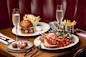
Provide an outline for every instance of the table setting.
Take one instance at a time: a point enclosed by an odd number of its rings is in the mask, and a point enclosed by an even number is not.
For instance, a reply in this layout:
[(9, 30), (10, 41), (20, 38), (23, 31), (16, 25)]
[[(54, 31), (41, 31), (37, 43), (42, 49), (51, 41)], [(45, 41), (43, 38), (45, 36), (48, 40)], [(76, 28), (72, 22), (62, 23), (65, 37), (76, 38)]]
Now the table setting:
[[(19, 22), (17, 24), (15, 20), (15, 23), (14, 21), (15, 17), (13, 20), (13, 24), (14, 24), (16, 23), (12, 29), (12, 33), (16, 35), (17, 36), (29, 36), (27, 37), (31, 36), (29, 37), (34, 36), (39, 36), (34, 39), (34, 43), (32, 45), (32, 43), (28, 41), (24, 42), (24, 40), (19, 40), (21, 39), (16, 38), (16, 41), (11, 44), (8, 45), (8, 50), (9, 48), (11, 52), (12, 51), (14, 50), (14, 52), (21, 52), (27, 50), (25, 55), (26, 55), (33, 49), (30, 47), (34, 47), (32, 46), (37, 47), (34, 49), (38, 49), (31, 55), (34, 55), (38, 50), (39, 49), (50, 50), (48, 51), (55, 50), (60, 50), (69, 48), (74, 46), (79, 43), (79, 39), (76, 35), (72, 34), (74, 33), (74, 26), (75, 26), (77, 22), (75, 20), (73, 21), (66, 19), (65, 18), (63, 22), (64, 11), (63, 13), (63, 7), (62, 5), (58, 5), (57, 7), (56, 14), (56, 21), (49, 22), (49, 24), (44, 22), (40, 22), (41, 18), (39, 16), (35, 16), (31, 14), (25, 14), (23, 18), (23, 20), (19, 21), (20, 20), (16, 20)], [(22, 48), (22, 45), (26, 46)], [(17, 18), (15, 15), (16, 19), (18, 19), (20, 18)], [(48, 31), (50, 32), (47, 32)]]
[[(6, 44), (7, 45), (7, 49), (9, 52), (13, 52), (13, 53), (26, 53), (23, 55), (26, 56), (27, 54), (31, 53), (32, 55), (29, 56), (31, 57), (39, 51), (39, 49), (41, 50), (42, 49), (42, 50), (48, 50), (48, 51), (52, 51), (53, 50), (53, 51), (63, 50), (72, 47), (76, 45), (79, 43), (79, 39), (78, 36), (73, 33), (75, 32), (74, 26), (78, 23), (74, 20), (72, 21), (68, 19), (65, 19), (63, 20), (63, 17), (64, 17), (64, 10), (63, 10), (63, 6), (62, 5), (57, 5), (57, 9), (56, 9), (56, 20), (51, 22), (53, 22), (45, 23), (45, 22), (40, 22), (41, 19), (40, 16), (36, 16), (32, 14), (26, 14), (23, 16), (23, 20), (20, 21), (20, 13), (19, 13), (19, 9), (13, 9), (13, 13), (12, 13), (12, 21), (14, 26), (12, 29), (12, 34), (14, 34), (15, 35), (15, 38), (16, 40), (13, 40), (9, 38), (9, 39), (7, 37), (2, 37), (0, 36), (0, 40), (2, 39), (3, 40), (5, 41), (4, 44)], [(33, 37), (33, 36), (35, 37), (34, 40), (32, 43), (31, 41), (25, 40), (24, 39), (22, 40), (18, 38), (20, 35), (21, 37)], [(4, 40), (3, 38), (7, 38), (7, 39)], [(9, 39), (12, 41), (8, 42)], [(5, 43), (7, 41), (7, 43)], [(34, 51), (33, 53), (32, 51)], [(36, 37), (35, 36), (36, 36)], [(29, 38), (28, 38), (29, 39)], [(3, 41), (2, 41), (3, 42)], [(35, 47), (35, 48), (34, 48)], [(34, 51), (35, 50), (35, 51)], [(31, 52), (32, 52), (32, 53)]]

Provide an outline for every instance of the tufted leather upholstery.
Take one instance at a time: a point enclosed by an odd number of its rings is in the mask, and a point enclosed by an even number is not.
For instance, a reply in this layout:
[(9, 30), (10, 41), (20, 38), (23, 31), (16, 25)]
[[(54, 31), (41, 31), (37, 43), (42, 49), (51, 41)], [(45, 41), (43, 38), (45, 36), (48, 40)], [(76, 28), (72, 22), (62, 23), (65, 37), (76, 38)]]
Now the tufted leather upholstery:
[(8, 14), (6, 2), (6, 0), (0, 0), (0, 29), (3, 28), (9, 27), (10, 25)]
[(79, 49), (74, 55), (73, 57), (86, 57), (86, 47)]
[[(42, 20), (40, 21), (49, 22), (53, 20), (55, 20), (55, 16), (56, 4), (57, 4), (61, 1), (63, 0), (0, 0), (0, 13), (1, 11), (0, 16), (0, 25), (1, 29), (3, 25), (3, 27), (7, 27), (11, 25), (12, 24), (11, 20), (12, 16), (11, 18), (12, 10), (14, 8), (19, 8), (21, 13), (21, 18), (22, 20), (22, 16), (27, 13), (33, 14), (39, 16), (37, 15), (41, 16)], [(65, 16), (64, 18), (67, 19), (76, 20), (78, 22), (76, 26), (78, 28), (86, 30), (86, 15), (85, 17), (86, 13), (86, 5), (85, 7), (86, 3), (86, 0), (66, 0), (67, 2), (67, 6)], [(6, 24), (3, 23), (5, 22)], [(4, 21), (5, 19), (6, 21)]]
[[(64, 0), (7, 0), (8, 2), (8, 7), (9, 11), (8, 9), (9, 13), (10, 11), (9, 16), (11, 13), (13, 8), (18, 7), (19, 7), (21, 13), (21, 17), (25, 14), (29, 13), (39, 16), (37, 15), (41, 16), (42, 20), (40, 21), (48, 22), (54, 20), (55, 20), (55, 16), (56, 4), (57, 4), (62, 1)], [(16, 4), (16, 5), (15, 6), (15, 4)], [(11, 16), (10, 17), (11, 19)]]

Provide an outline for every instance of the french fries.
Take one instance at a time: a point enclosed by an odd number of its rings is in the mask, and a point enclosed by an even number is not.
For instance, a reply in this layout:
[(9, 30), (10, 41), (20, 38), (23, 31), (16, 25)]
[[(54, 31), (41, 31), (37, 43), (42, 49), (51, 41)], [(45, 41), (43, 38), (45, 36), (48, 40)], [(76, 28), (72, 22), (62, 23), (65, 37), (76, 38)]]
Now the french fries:
[(75, 26), (77, 22), (74, 20), (71, 24), (71, 26)]
[(72, 23), (71, 20), (64, 20), (64, 26), (75, 26), (77, 22), (74, 20)]
[(28, 20), (32, 22), (32, 23), (36, 23), (40, 21), (41, 20), (40, 16), (36, 16), (29, 14), (24, 14), (26, 15), (22, 18), (25, 20)]

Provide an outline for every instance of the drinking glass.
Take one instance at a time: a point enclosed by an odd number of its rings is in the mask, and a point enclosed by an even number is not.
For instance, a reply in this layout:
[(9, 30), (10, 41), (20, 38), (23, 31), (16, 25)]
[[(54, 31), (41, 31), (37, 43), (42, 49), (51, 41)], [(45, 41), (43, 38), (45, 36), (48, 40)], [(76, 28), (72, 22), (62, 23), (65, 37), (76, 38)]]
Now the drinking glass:
[(60, 5), (57, 5), (56, 10), (56, 19), (59, 24), (61, 24), (62, 21), (64, 16), (64, 9), (62, 4), (58, 4)]
[[(16, 33), (17, 34), (17, 30), (19, 26), (20, 22), (20, 16), (19, 9), (18, 8), (14, 8), (12, 14), (12, 20), (13, 24), (16, 29)], [(18, 40), (17, 36), (16, 34), (16, 41), (17, 40)]]

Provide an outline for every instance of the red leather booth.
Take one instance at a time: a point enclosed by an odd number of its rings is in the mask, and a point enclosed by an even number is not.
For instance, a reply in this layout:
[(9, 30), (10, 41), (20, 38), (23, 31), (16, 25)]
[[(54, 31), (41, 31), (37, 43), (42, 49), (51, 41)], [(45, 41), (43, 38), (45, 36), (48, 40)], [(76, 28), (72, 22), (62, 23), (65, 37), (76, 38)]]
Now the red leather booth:
[[(21, 20), (23, 15), (24, 17), (24, 14), (29, 14), (27, 13), (32, 14), (33, 14), (37, 16), (39, 16), (43, 19), (41, 21), (45, 22), (49, 22), (55, 20), (55, 16), (56, 4), (57, 4), (62, 0), (0, 0), (0, 28), (7, 27), (8, 27), (12, 25), (11, 19), (12, 17), (11, 16), (13, 7), (14, 8), (19, 8), (20, 10), (21, 16)], [(86, 30), (86, 15), (85, 17), (86, 13), (86, 0), (66, 0), (67, 4), (66, 10), (65, 14), (64, 19), (76, 20), (77, 22), (76, 28), (78, 28)]]

